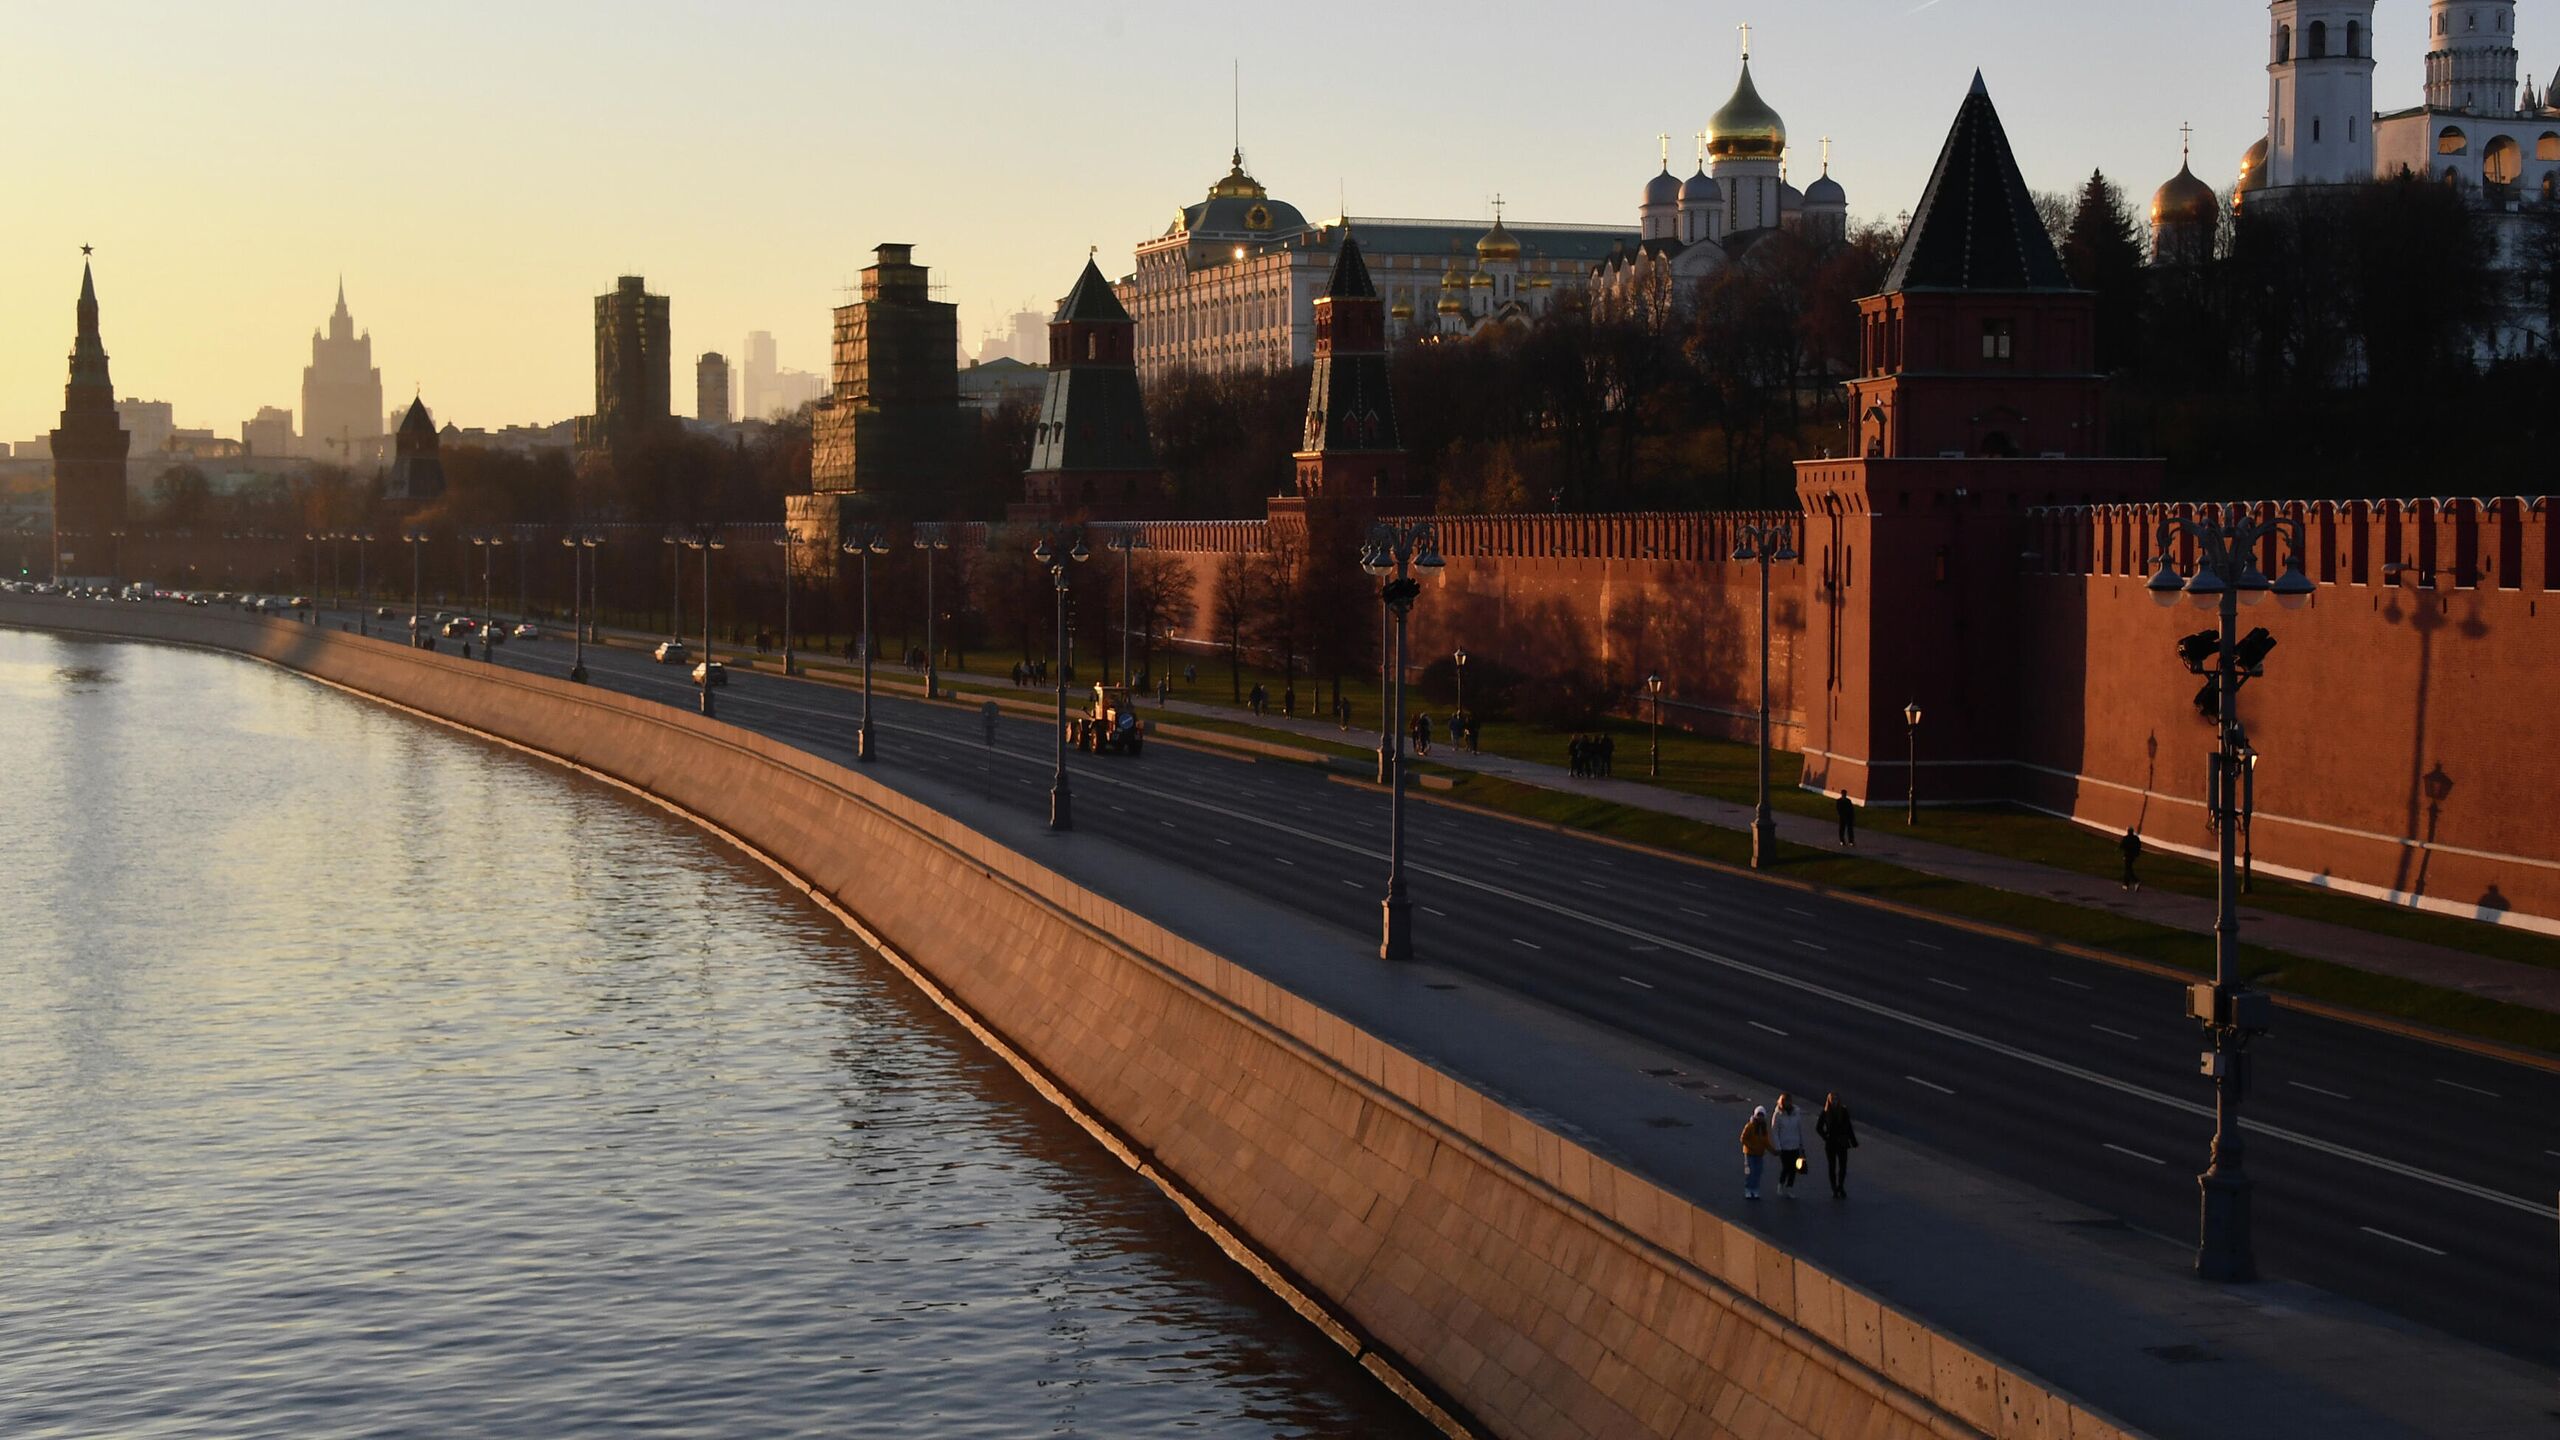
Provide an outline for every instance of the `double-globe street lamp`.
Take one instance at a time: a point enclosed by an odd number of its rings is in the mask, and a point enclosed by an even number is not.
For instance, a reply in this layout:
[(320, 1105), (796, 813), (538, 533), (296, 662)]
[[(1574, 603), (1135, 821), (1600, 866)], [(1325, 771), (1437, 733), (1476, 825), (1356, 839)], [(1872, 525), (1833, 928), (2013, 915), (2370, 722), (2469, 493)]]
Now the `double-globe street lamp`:
[(847, 525), (841, 545), (842, 552), (860, 557), (860, 596), (862, 679), (862, 705), (855, 756), (858, 762), (869, 762), (875, 758), (872, 695), (874, 637), (872, 629), (870, 562), (873, 555), (886, 555), (890, 548), (885, 525), (863, 522)]
[(925, 616), (926, 640), (925, 674), (928, 700), (939, 699), (935, 587), (936, 553), (949, 548), (948, 526), (939, 522), (926, 522), (913, 526), (912, 539), (913, 546), (924, 553), (927, 603)]
[(782, 612), (783, 624), (781, 646), (784, 673), (786, 677), (798, 674), (793, 647), (792, 606), (794, 582), (793, 552), (793, 537), (787, 523), (782, 532), (771, 541), (779, 548), (781, 565)]
[(1149, 547), (1143, 533), (1134, 525), (1115, 526), (1105, 538), (1105, 547), (1122, 555), (1122, 610), (1120, 632), (1120, 666), (1119, 683), (1125, 687), (1136, 684), (1130, 661), (1132, 575), (1132, 562), (1135, 551)]
[(1659, 778), (1659, 745), (1662, 699), (1665, 683), (1663, 677), (1657, 673), (1647, 674), (1643, 684), (1650, 701), (1651, 734), (1649, 743), (1648, 774), (1650, 778)]
[(1923, 716), (1922, 707), (1915, 700), (1906, 704), (1904, 712), (1907, 734), (1906, 789), (1906, 827), (1916, 827), (1917, 810), (1916, 805), (1917, 762), (1916, 755), (1916, 735)]
[[(2207, 1030), (2213, 1047), (2202, 1056), (2202, 1070), (2216, 1082), (2215, 1131), (2208, 1168), (2199, 1178), (2201, 1217), (2196, 1272), (2210, 1281), (2247, 1281), (2256, 1278), (2251, 1230), (2251, 1183), (2246, 1174), (2240, 1110), (2246, 1091), (2249, 1043), (2268, 1028), (2272, 1007), (2267, 994), (2249, 989), (2239, 972), (2236, 857), (2242, 779), (2252, 750), (2236, 709), (2245, 680), (2258, 676), (2275, 641), (2262, 627), (2240, 636), (2237, 609), (2273, 594), (2287, 608), (2297, 608), (2317, 592), (2301, 568), (2307, 540), (2299, 517), (2252, 518), (2243, 508), (2207, 505), (2188, 515), (2161, 521), (2156, 569), (2146, 587), (2162, 606), (2173, 606), (2181, 595), (2218, 613), (2218, 628), (2182, 638), (2177, 650), (2190, 671), (2209, 677), (2195, 699), (2198, 709), (2218, 727), (2210, 773), (2210, 808), (2219, 843), (2214, 980), (2189, 987), (2189, 1012)], [(2285, 540), (2288, 553), (2281, 577), (2270, 581), (2256, 562), (2259, 551), (2274, 536)], [(2183, 567), (2172, 543), (2173, 527), (2184, 532), (2196, 551), (2192, 568)]]
[(493, 530), (473, 534), (470, 543), (479, 549), (482, 557), (483, 581), (483, 614), (481, 618), (482, 659), (494, 662), (496, 642), (491, 632), (494, 628), (493, 563), (494, 552), (508, 543), (507, 537)]
[(573, 663), (566, 677), (573, 683), (587, 684), (588, 672), (583, 661), (589, 615), (587, 603), (588, 587), (586, 576), (591, 573), (592, 558), (588, 553), (602, 544), (602, 537), (594, 532), (576, 532), (562, 538), (561, 544), (572, 552)]
[(1066, 713), (1067, 673), (1064, 659), (1067, 637), (1067, 611), (1072, 566), (1091, 558), (1079, 524), (1045, 526), (1031, 553), (1035, 561), (1049, 570), (1053, 583), (1056, 605), (1056, 636), (1053, 660), (1056, 670), (1056, 746), (1049, 828), (1056, 831), (1071, 830), (1071, 797), (1067, 764), (1067, 734)]
[(400, 537), (412, 551), (412, 605), (408, 623), (409, 642), (412, 648), (420, 648), (425, 642), (421, 609), (422, 593), (420, 551), (429, 536), (424, 530), (405, 530)]
[(1381, 958), (1395, 962), (1412, 958), (1409, 908), (1403, 879), (1405, 761), (1401, 738), (1404, 721), (1406, 646), (1410, 609), (1421, 588), (1413, 570), (1437, 571), (1444, 565), (1433, 524), (1427, 520), (1377, 522), (1358, 558), (1364, 570), (1381, 581), (1380, 599), (1393, 618), (1394, 628), (1388, 707), (1391, 759), (1389, 769), (1389, 868), (1382, 910)]
[(1756, 562), (1759, 570), (1759, 663), (1757, 796), (1752, 824), (1752, 868), (1762, 870), (1775, 862), (1777, 837), (1770, 795), (1771, 742), (1769, 695), (1770, 627), (1770, 565), (1795, 562), (1799, 557), (1791, 542), (1791, 527), (1782, 521), (1765, 524), (1743, 523), (1739, 528), (1737, 545), (1730, 558), (1739, 562)]
[(700, 682), (699, 712), (706, 717), (717, 717), (713, 689), (716, 670), (713, 658), (713, 637), (711, 607), (712, 557), (715, 552), (726, 547), (716, 525), (706, 525), (679, 535), (679, 542), (683, 547), (701, 552), (703, 584), (702, 601), (702, 620), (703, 632), (702, 655), (696, 669)]

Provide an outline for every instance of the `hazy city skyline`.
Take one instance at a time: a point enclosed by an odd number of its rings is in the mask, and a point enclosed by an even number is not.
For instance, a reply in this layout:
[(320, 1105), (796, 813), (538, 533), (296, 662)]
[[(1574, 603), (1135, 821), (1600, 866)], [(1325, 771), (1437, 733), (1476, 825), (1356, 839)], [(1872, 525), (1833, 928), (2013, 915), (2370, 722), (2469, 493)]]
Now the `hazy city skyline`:
[[(94, 14), (60, 7), (21, 25), (22, 79), (1, 103), (21, 134), (59, 133), (46, 117), (81, 115), (80, 142), (29, 147), (19, 184), (35, 220), (0, 237), (13, 283), (0, 293), (0, 439), (28, 439), (53, 424), (81, 244), (93, 244), (119, 392), (172, 400), (180, 423), (230, 434), (265, 405), (298, 406), (299, 373), (343, 271), (391, 398), (422, 388), (440, 416), (467, 426), (556, 421), (591, 408), (591, 297), (631, 272), (671, 298), (675, 352), (732, 351), (751, 330), (772, 331), (785, 367), (823, 369), (828, 316), (877, 242), (909, 242), (958, 304), (966, 344), (1065, 289), (1092, 245), (1109, 274), (1222, 170), (1230, 137), (1230, 61), (1241, 60), (1243, 148), (1257, 177), (1309, 214), (1470, 216), (1499, 191), (1514, 218), (1628, 224), (1664, 130), (1678, 170), (1733, 80), (1740, 22), (1750, 21), (1760, 90), (1790, 121), (1798, 184), (1814, 174), (1825, 134), (1858, 219), (1890, 217), (1917, 199), (1950, 108), (1979, 64), (2002, 103), (2029, 183), (2062, 190), (2102, 167), (2138, 204), (2177, 167), (2180, 124), (2194, 124), (2197, 173), (2222, 187), (2264, 125), (2264, 7), (2169, 0), (2132, 27), (2018, 0), (1862, 0), (1784, 7), (1623, 5), (1600, 21), (1518, 6), (1428, 7), (1375, 16), (1360, 38), (1367, 85), (1343, 85), (1343, 55), (1275, 12), (1204, 19), (1183, 7), (1003, 7), (1002, 19), (795, 4), (732, 12), (672, 4), (447, 7), (434, 24), (290, 5), (259, 26), (172, 6), (110, 34)], [(2376, 21), (2376, 103), (2387, 110), (2418, 94), (2424, 7), (2387, 0)], [(2518, 29), (2526, 71), (2560, 68), (2560, 4), (2525, 0)], [(250, 154), (293, 159), (283, 173), (338, 176), (328, 194), (224, 180)], [(761, 142), (776, 131), (811, 137), (799, 152)], [(1465, 32), (1464, 63), (1438, 63)], [(1004, 55), (973, 53), (1001, 33)]]

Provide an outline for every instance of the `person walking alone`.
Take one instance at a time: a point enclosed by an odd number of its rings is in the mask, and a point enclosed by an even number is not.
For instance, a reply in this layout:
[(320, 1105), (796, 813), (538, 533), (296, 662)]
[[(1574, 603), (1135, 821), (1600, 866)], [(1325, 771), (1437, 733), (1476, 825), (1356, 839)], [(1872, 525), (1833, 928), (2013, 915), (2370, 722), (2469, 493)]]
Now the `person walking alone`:
[(1815, 1125), (1817, 1136), (1823, 1141), (1831, 1190), (1835, 1198), (1844, 1198), (1849, 1153), (1858, 1143), (1849, 1109), (1834, 1092), (1827, 1095)]
[(1777, 1097), (1775, 1110), (1771, 1118), (1771, 1145), (1777, 1154), (1779, 1169), (1778, 1185), (1791, 1199), (1797, 1174), (1805, 1168), (1802, 1115), (1788, 1094), (1783, 1093)]
[(1844, 788), (1838, 794), (1835, 805), (1838, 823), (1838, 841), (1844, 847), (1855, 847), (1855, 807)]
[(1762, 1174), (1770, 1144), (1770, 1124), (1766, 1107), (1755, 1106), (1740, 1135), (1740, 1143), (1743, 1157), (1746, 1200), (1758, 1200)]
[(2136, 871), (2136, 864), (2143, 852), (2143, 845), (2136, 830), (2129, 827), (2118, 846), (2123, 860), (2122, 887), (2131, 892), (2139, 889), (2140, 883)]

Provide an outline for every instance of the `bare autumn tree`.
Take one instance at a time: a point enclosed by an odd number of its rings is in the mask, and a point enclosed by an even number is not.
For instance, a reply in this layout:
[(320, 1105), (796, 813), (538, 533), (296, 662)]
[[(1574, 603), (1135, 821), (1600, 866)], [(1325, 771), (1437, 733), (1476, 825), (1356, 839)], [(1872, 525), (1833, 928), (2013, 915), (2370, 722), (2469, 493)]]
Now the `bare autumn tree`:
[(1212, 628), (1229, 653), (1232, 702), (1242, 704), (1241, 668), (1244, 645), (1262, 607), (1265, 573), (1252, 554), (1237, 554), (1224, 559), (1212, 588)]

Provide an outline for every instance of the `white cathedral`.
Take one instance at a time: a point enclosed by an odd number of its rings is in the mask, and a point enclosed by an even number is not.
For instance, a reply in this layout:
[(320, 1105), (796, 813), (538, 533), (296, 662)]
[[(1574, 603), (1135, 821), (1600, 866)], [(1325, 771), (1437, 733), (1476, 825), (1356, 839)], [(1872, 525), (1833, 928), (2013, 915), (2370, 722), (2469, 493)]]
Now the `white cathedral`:
[(1787, 179), (1788, 138), (1784, 120), (1757, 92), (1746, 48), (1736, 91), (1699, 134), (1698, 169), (1684, 182), (1670, 171), (1666, 146), (1662, 169), (1645, 187), (1639, 210), (1639, 236), (1632, 245), (1620, 245), (1592, 269), (1593, 307), (1604, 313), (1663, 313), (1691, 302), (1701, 281), (1740, 256), (1765, 235), (1794, 231), (1821, 245), (1845, 239), (1848, 214), (1846, 190), (1829, 175), (1827, 141), (1821, 176), (1799, 192)]
[[(2247, 152), (2231, 202), (2234, 209), (2302, 187), (2349, 183), (2408, 174), (2432, 175), (2461, 193), (2489, 219), (2499, 269), (2518, 268), (2528, 206), (2560, 203), (2560, 80), (2545, 93), (2520, 76), (2515, 30), (2516, 0), (2430, 0), (2423, 104), (2379, 114), (2373, 104), (2372, 19), (2378, 0), (2271, 0), (2268, 133)], [(2196, 182), (2184, 171), (2154, 199), (2154, 253), (2178, 248)], [(2502, 321), (2490, 347), (2496, 355), (2548, 349), (2551, 339), (2529, 307), (2515, 306)]]

